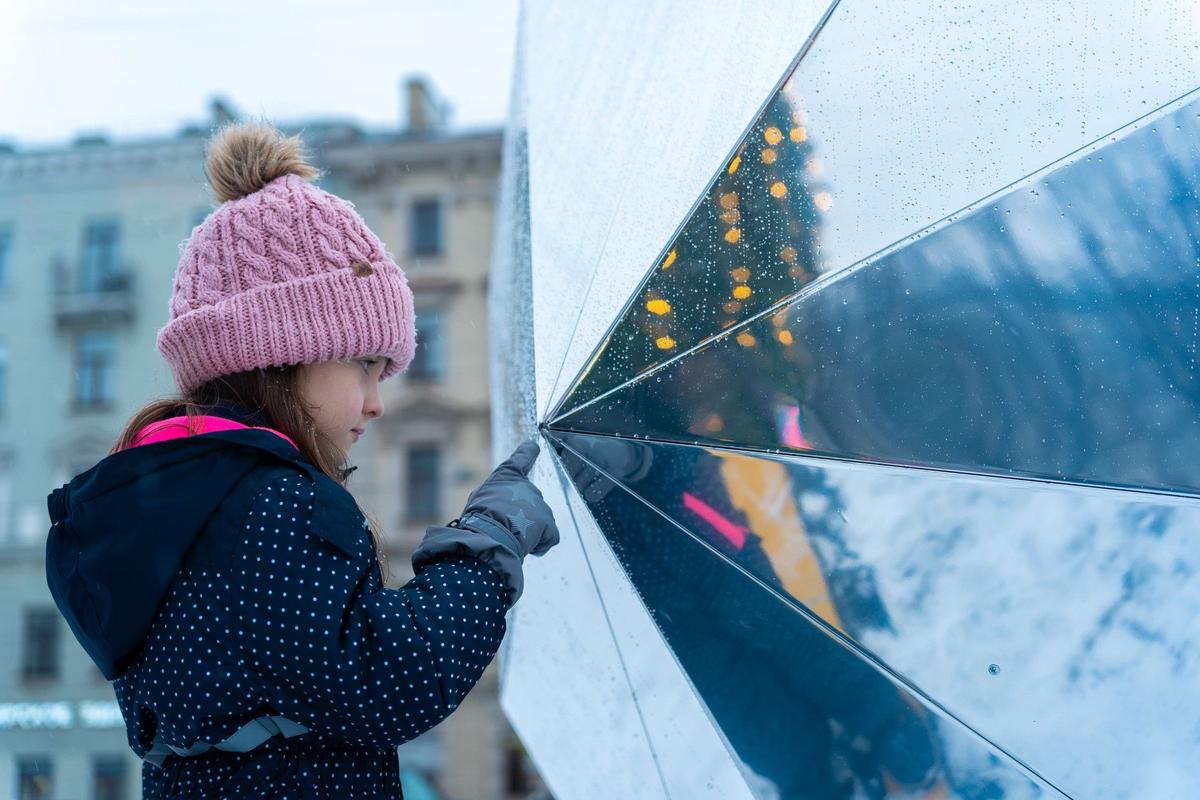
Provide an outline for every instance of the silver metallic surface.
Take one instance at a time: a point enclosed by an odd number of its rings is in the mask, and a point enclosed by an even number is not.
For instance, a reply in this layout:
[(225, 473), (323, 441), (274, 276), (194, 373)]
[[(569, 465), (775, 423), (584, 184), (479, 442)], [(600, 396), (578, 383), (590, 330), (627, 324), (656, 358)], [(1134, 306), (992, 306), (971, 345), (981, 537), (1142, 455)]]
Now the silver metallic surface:
[[(1021, 480), (1004, 474), (1004, 462), (919, 456), (888, 460), (883, 451), (827, 446), (821, 458), (767, 453), (778, 446), (805, 451), (796, 416), (759, 414), (760, 400), (796, 411), (804, 393), (782, 368), (752, 391), (720, 369), (792, 324), (790, 342), (806, 334), (802, 316), (759, 320), (752, 336), (734, 319), (723, 352), (707, 361), (683, 348), (674, 385), (645, 376), (620, 417), (598, 405), (583, 431), (677, 443), (646, 445), (657, 460), (590, 472), (546, 444), (586, 440), (551, 415), (602, 364), (608, 371), (596, 394), (639, 377), (652, 363), (605, 338), (635, 310), (658, 297), (647, 289), (693, 214), (730, 211), (704, 202), (739, 153), (762, 157), (765, 113), (780, 87), (796, 116), (805, 194), (818, 210), (810, 309), (843, 270), (912, 245), (949, 215), (971, 216), (976, 204), (1193, 90), (1200, 72), (1197, 5), (1173, 0), (1139, 0), (1112, 8), (1084, 2), (891, 3), (845, 0), (830, 9), (816, 3), (526, 5), (523, 12), (492, 281), (493, 443), (497, 459), (549, 422), (534, 477), (555, 512), (564, 540), (544, 558), (526, 560), (526, 593), (513, 612), (503, 660), (502, 703), (557, 797), (1171, 797), (1196, 795), (1194, 705), (1200, 633), (1188, 589), (1198, 559), (1189, 537), (1198, 509), (1185, 468), (1150, 480), (1126, 466), (1094, 478), (1111, 484), (1167, 488), (1159, 493), (1087, 486), (1091, 465), (1057, 477), (1036, 463)], [(1057, 191), (1027, 206), (1011, 252), (1037, 253), (1052, 268), (1068, 214), (1037, 216), (1070, 194)], [(1153, 409), (1177, 427), (1192, 384), (1163, 379)], [(1168, 337), (1170, 352), (1147, 348), (1135, 369), (1196, 362), (1196, 351)], [(1175, 198), (1178, 221), (1160, 255), (1174, 264), (1190, 241), (1190, 206)], [(887, 356), (874, 365), (900, 398), (921, 398), (921, 387)], [(829, 769), (823, 794), (787, 772), (791, 753)], [(871, 310), (852, 333), (862, 354), (887, 333), (884, 316)], [(1107, 232), (1138, 227), (1138, 205), (1096, 195), (1095, 203), (1121, 218)], [(1161, 326), (1182, 341), (1200, 312), (1183, 307)], [(861, 306), (885, 295), (844, 280), (845, 300)], [(692, 576), (659, 579), (646, 563), (696, 566)], [(723, 275), (700, 272), (696, 292), (730, 292)], [(708, 395), (741, 426), (709, 427)], [(787, 670), (794, 641), (813, 642), (803, 670)], [(962, 226), (939, 241), (995, 248)], [(1024, 443), (1028, 453), (1071, 453), (1052, 438)], [(1127, 352), (1136, 324), (1112, 318)], [(758, 561), (740, 552), (755, 537), (767, 544)], [(1019, 416), (1024, 388), (998, 400)], [(884, 721), (872, 717), (871, 697), (896, 710)], [(939, 400), (970, 389), (945, 384), (927, 395)], [(732, 594), (724, 605), (703, 594), (718, 583)], [(784, 619), (796, 636), (769, 646)], [(1171, 145), (1194, 177), (1198, 159)], [(678, 563), (662, 538), (680, 537)], [(1102, 247), (1120, 253), (1123, 243), (1099, 236)], [(812, 714), (785, 712), (792, 698)]]

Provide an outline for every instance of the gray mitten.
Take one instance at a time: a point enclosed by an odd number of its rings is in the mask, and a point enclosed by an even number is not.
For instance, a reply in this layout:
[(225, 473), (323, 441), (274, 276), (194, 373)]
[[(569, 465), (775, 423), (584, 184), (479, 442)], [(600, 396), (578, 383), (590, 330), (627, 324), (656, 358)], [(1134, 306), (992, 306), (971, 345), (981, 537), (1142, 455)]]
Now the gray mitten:
[(470, 494), (461, 517), (444, 526), (430, 526), (412, 559), (414, 569), (448, 555), (470, 555), (486, 562), (504, 578), (510, 606), (523, 591), (522, 559), (528, 554), (541, 556), (559, 541), (559, 533), (551, 512), (540, 492), (526, 476), (540, 452), (539, 444), (531, 438), (522, 443), (507, 460), (498, 466), (485, 481)]

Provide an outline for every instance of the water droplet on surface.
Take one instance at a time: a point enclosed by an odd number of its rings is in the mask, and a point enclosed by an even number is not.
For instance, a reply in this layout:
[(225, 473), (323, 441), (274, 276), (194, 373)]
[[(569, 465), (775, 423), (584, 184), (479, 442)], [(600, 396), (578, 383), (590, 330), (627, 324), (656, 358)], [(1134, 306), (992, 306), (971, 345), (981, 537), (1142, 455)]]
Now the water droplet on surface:
[(999, 665), (993, 663), (988, 666), (988, 671), (990, 675), (997, 675), (1001, 672)]

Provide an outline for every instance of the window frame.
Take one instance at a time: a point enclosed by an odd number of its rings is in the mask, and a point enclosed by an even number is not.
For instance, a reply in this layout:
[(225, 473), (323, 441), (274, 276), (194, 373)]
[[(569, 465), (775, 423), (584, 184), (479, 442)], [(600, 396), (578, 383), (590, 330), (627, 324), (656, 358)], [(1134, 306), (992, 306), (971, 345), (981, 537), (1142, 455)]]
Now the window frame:
[[(55, 796), (54, 761), (50, 754), (34, 753), (18, 753), (13, 756), (14, 766), (14, 775), (16, 787), (16, 797), (23, 799), (33, 797), (48, 800)], [(35, 780), (40, 777), (44, 777), (46, 781), (45, 791), (34, 794), (26, 794), (26, 780)], [(26, 770), (31, 766), (35, 771)], [(39, 771), (38, 766), (45, 767)]]
[[(421, 196), (413, 199), (409, 212), (409, 251), (412, 256), (418, 258), (438, 258), (445, 255), (446, 246), (445, 225), (445, 204), (440, 197), (433, 196)], [(423, 233), (423, 229), (421, 214), (423, 210), (432, 210), (432, 234)], [(426, 242), (426, 236), (432, 236), (432, 242)]]
[(62, 677), (62, 628), (60, 612), (53, 606), (25, 606), (22, 610), (20, 673), (23, 682), (55, 681)]
[(110, 218), (90, 220), (85, 224), (81, 249), (78, 290), (86, 293), (106, 291), (109, 281), (121, 274), (120, 260), (121, 226), (118, 220)]
[[(404, 451), (404, 479), (403, 496), (405, 501), (404, 519), (407, 524), (423, 524), (440, 521), (445, 498), (444, 467), (445, 469), (444, 448), (441, 442), (424, 440), (408, 444)], [(417, 454), (432, 454), (432, 468), (422, 471), (417, 471), (415, 462)], [(414, 498), (427, 497), (431, 499), (414, 502)], [(425, 481), (428, 485), (421, 486), (419, 481)]]
[(12, 274), (11, 265), (13, 236), (12, 227), (0, 223), (0, 291), (10, 288)]
[[(105, 800), (110, 797), (115, 798), (123, 798), (128, 796), (130, 787), (130, 760), (120, 753), (94, 753), (90, 760), (91, 789), (92, 797), (98, 800)], [(112, 785), (104, 787), (105, 791), (112, 794), (101, 794), (101, 779), (114, 781)]]
[[(407, 379), (414, 382), (433, 383), (445, 379), (447, 367), (446, 356), (446, 319), (449, 311), (444, 305), (430, 305), (418, 306), (415, 312), (415, 322), (417, 333), (417, 346), (413, 358), (405, 372)], [(429, 339), (422, 338), (422, 318), (427, 320), (432, 317), (436, 322), (433, 329), (434, 335)]]
[[(118, 349), (114, 332), (107, 330), (90, 330), (80, 332), (73, 343), (72, 362), (71, 406), (74, 411), (104, 410), (111, 408), (115, 402), (115, 373)], [(106, 342), (105, 347), (93, 343), (89, 344), (89, 340)], [(85, 397), (82, 390), (86, 384), (91, 387)], [(100, 359), (101, 355), (108, 355), (107, 360)]]

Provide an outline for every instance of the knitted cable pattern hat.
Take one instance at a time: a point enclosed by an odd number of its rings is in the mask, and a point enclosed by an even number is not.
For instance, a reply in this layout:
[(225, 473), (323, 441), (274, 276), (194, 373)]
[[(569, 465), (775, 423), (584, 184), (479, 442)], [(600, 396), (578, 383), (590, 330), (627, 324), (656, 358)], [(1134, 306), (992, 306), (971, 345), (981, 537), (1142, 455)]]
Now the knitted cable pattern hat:
[(169, 321), (157, 334), (156, 347), (172, 369), (178, 389), (183, 395), (215, 377), (260, 368), (383, 355), (391, 360), (381, 374), (381, 381), (402, 372), (412, 360), (416, 345), (412, 294), (403, 272), (349, 202), (308, 183), (319, 173), (302, 159), (300, 137), (285, 138), (272, 126), (260, 123), (238, 123), (218, 131), (208, 146), (207, 171), (218, 205), (183, 244), (169, 304)]

